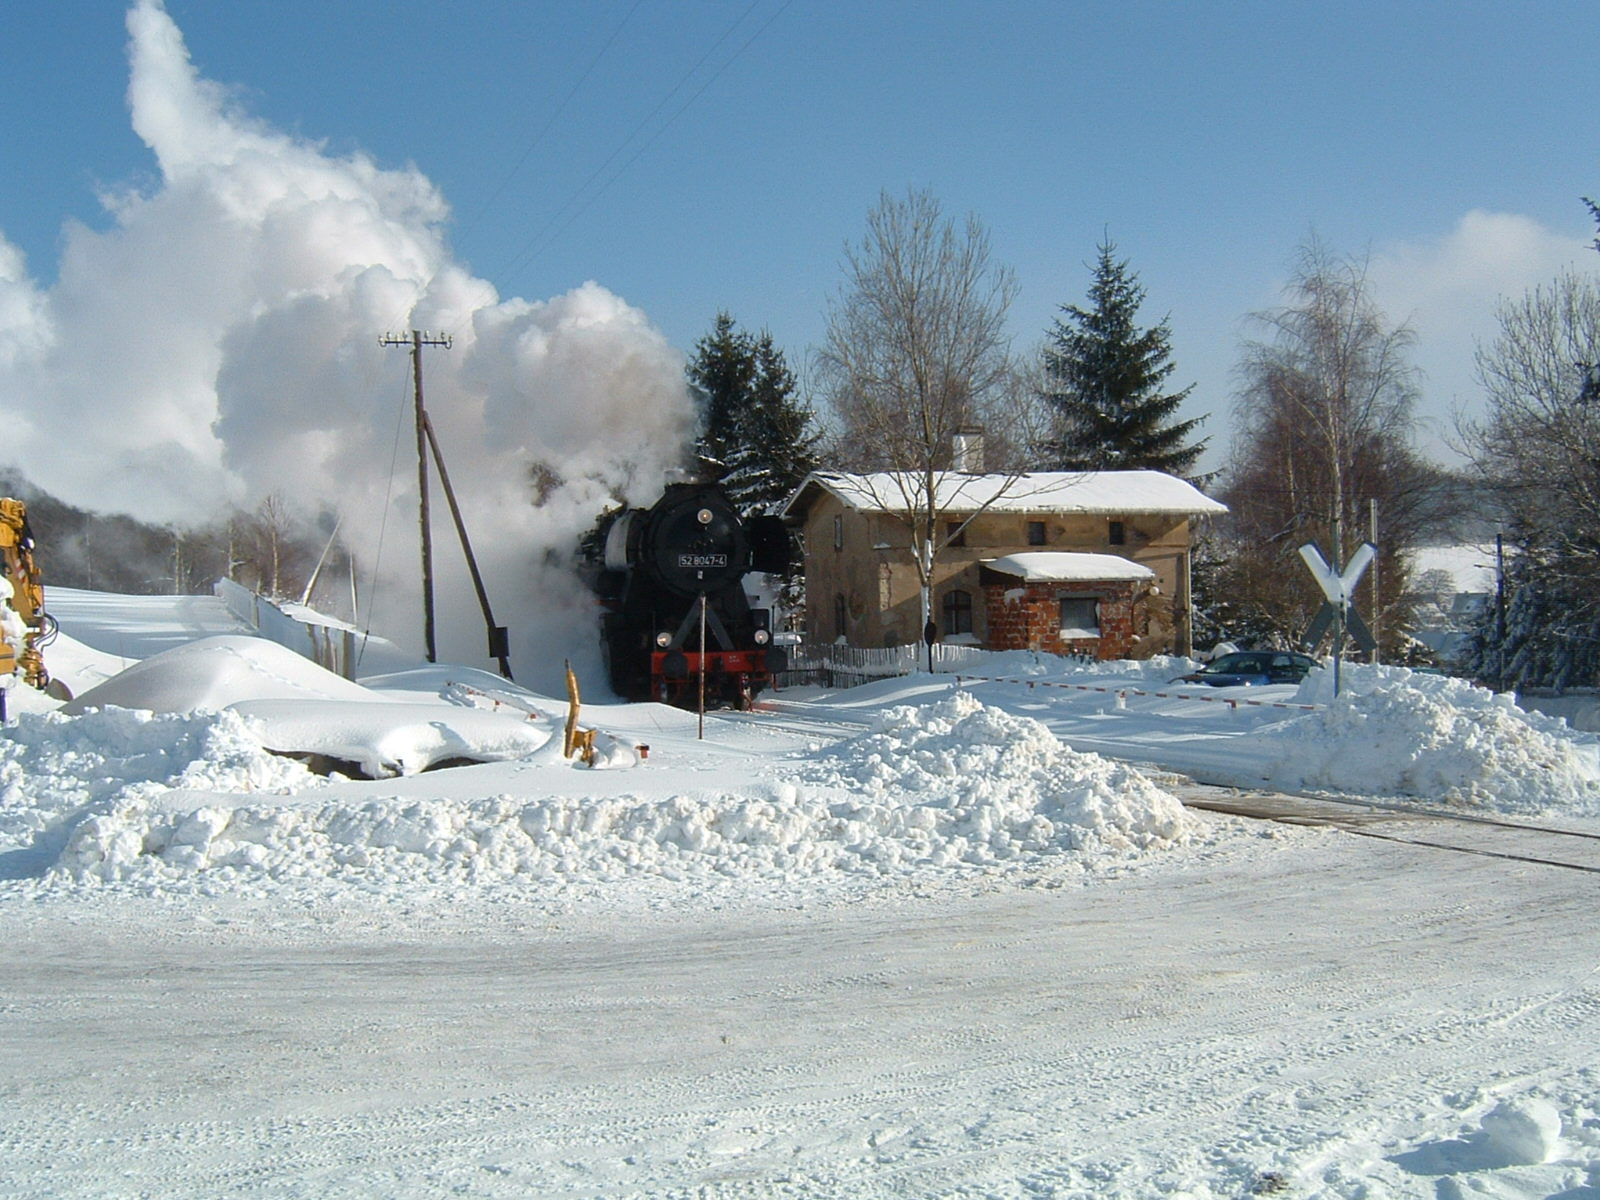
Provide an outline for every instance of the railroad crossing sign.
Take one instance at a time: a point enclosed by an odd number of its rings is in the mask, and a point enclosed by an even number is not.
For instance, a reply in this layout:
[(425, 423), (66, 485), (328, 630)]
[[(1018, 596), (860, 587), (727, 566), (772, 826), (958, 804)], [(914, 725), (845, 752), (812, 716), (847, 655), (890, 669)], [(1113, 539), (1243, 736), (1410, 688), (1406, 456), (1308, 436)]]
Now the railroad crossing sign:
[(1314, 542), (1299, 547), (1299, 552), (1327, 599), (1307, 630), (1303, 643), (1313, 648), (1337, 621), (1341, 626), (1334, 649), (1337, 656), (1345, 631), (1362, 651), (1376, 650), (1376, 640), (1351, 604), (1357, 583), (1378, 552), (1373, 544), (1364, 541), (1341, 571), (1335, 572)]

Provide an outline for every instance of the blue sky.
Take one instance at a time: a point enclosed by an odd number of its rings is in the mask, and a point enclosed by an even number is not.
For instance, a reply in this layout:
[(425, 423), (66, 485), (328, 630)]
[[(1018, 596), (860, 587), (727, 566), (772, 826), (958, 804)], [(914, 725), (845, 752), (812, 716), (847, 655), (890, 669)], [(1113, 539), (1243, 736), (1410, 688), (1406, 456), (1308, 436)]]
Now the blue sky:
[[(1248, 313), (1273, 304), (1296, 246), (1313, 230), (1336, 250), (1371, 255), (1378, 302), (1418, 326), (1417, 361), (1429, 374), (1423, 413), (1437, 421), (1451, 403), (1473, 404), (1472, 339), (1491, 335), (1493, 300), (1548, 278), (1564, 263), (1600, 270), (1582, 195), (1600, 195), (1600, 107), (1594, 100), (1597, 25), (1592, 4), (837, 3), (832, 0), (494, 2), (167, 0), (199, 75), (229, 88), (235, 104), (273, 127), (341, 155), (364, 150), (385, 168), (414, 164), (453, 208), (446, 233), (455, 255), (505, 297), (552, 298), (592, 278), (641, 310), (684, 352), (722, 309), (772, 333), (798, 368), (822, 336), (826, 301), (841, 283), (840, 255), (883, 190), (930, 187), (953, 214), (976, 213), (1021, 284), (1011, 323), (1019, 347), (1037, 343), (1062, 304), (1082, 301), (1096, 244), (1107, 231), (1148, 288), (1145, 318), (1171, 317), (1178, 383), (1196, 383), (1188, 415), (1208, 414), (1216, 448), (1226, 443), (1233, 366)], [(0, 174), (0, 234), (26, 253), (31, 277), (49, 288), (66, 220), (107, 227), (99, 190), (155, 187), (155, 161), (128, 124), (125, 5), (115, 0), (60, 0), (44, 6), (2, 2), (10, 30), (0, 50), (0, 93), (7, 131)]]

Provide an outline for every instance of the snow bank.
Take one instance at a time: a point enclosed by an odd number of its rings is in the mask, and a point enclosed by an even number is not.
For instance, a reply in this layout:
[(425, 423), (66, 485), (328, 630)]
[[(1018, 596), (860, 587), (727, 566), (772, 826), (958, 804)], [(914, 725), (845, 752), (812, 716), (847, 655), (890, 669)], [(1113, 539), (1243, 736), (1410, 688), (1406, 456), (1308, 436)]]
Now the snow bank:
[[(547, 748), (517, 764), (525, 791), (480, 797), (385, 798), (290, 804), (215, 802), (190, 809), (134, 789), (74, 829), (56, 863), (56, 874), (76, 880), (172, 881), (197, 872), (246, 873), (253, 879), (327, 878), (415, 883), (506, 880), (585, 885), (642, 876), (705, 882), (744, 878), (809, 886), (820, 877), (895, 877), (931, 868), (978, 868), (1072, 856), (1083, 858), (1150, 851), (1183, 839), (1191, 827), (1179, 803), (1131, 768), (1063, 748), (1038, 722), (993, 710), (960, 692), (929, 708), (901, 708), (885, 714), (879, 729), (823, 753), (766, 763), (762, 776), (741, 787), (599, 797), (548, 792), (573, 786), (574, 769)], [(205, 744), (196, 742), (179, 786), (194, 786), (208, 776)]]
[(984, 651), (974, 656), (971, 664), (957, 669), (945, 669), (940, 673), (987, 678), (1082, 679), (1091, 678), (1119, 681), (1129, 684), (1164, 684), (1195, 669), (1200, 663), (1187, 658), (1163, 655), (1141, 660), (1096, 660), (1091, 658), (1063, 656), (1041, 651), (1016, 650), (1012, 651)]
[(275, 643), (247, 635), (218, 635), (168, 650), (136, 663), (67, 703), (61, 711), (72, 714), (109, 706), (173, 713), (222, 708), (237, 701), (269, 699), (370, 700), (368, 690)]
[(237, 703), (230, 708), (255, 723), (264, 746), (283, 753), (320, 755), (356, 765), (369, 779), (414, 774), (439, 764), (458, 760), (476, 762), (500, 761), (529, 755), (550, 740), (553, 728), (506, 715), (446, 704), (418, 705), (376, 700), (365, 702), (281, 700), (260, 700)]
[(320, 787), (321, 781), (298, 763), (267, 753), (243, 718), (233, 713), (159, 714), (138, 710), (110, 709), (80, 715), (24, 714), (0, 736), (0, 850), (19, 850), (83, 821), (107, 820), (120, 828), (123, 823), (112, 814), (143, 806), (171, 789), (200, 789), (238, 793), (291, 792)]
[(927, 856), (934, 861), (999, 861), (1037, 850), (1079, 850), (1094, 846), (1123, 850), (1148, 848), (1179, 840), (1189, 827), (1181, 803), (1132, 767), (1065, 747), (1041, 722), (986, 706), (967, 692), (957, 692), (932, 706), (891, 708), (881, 716), (878, 730), (849, 741), (822, 756), (807, 774), (814, 783), (860, 792), (866, 808), (887, 821), (903, 844), (927, 843)]
[(1495, 694), (1459, 680), (1390, 668), (1351, 665), (1344, 670), (1340, 697), (1333, 698), (1331, 672), (1314, 672), (1300, 687), (1296, 700), (1327, 705), (1314, 713), (1262, 730), (1254, 739), (1271, 777), (1279, 784), (1324, 787), (1349, 792), (1408, 795), (1485, 807), (1506, 813), (1600, 815), (1600, 758), (1592, 738), (1575, 738), (1563, 722), (1519, 709), (1509, 695)]

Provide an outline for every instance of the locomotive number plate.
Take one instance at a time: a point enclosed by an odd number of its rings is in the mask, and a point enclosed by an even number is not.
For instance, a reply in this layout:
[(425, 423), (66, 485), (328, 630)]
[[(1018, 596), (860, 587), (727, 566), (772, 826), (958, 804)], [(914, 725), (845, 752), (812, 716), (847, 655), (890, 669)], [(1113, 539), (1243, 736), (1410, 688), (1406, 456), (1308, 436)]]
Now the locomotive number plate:
[(683, 553), (678, 555), (677, 562), (678, 567), (690, 569), (719, 568), (725, 568), (728, 564), (728, 556), (724, 554), (697, 554)]

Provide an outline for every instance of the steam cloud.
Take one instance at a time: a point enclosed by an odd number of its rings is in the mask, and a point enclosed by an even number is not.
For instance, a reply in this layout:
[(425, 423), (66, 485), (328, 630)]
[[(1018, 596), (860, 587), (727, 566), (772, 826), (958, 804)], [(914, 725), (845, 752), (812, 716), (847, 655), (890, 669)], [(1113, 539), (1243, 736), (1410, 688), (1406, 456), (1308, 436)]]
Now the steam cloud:
[[(370, 566), (383, 530), (385, 579), (373, 631), (420, 645), (415, 539), (416, 487), (408, 414), (408, 355), (378, 346), (378, 334), (417, 328), (451, 332), (453, 349), (424, 352), (428, 403), (500, 621), (513, 627), (513, 663), (537, 684), (552, 680), (564, 656), (593, 670), (594, 617), (568, 570), (543, 566), (567, 550), (611, 494), (647, 504), (685, 447), (694, 420), (678, 354), (640, 312), (594, 282), (546, 302), (505, 299), (453, 260), (442, 234), (448, 205), (417, 169), (383, 170), (362, 153), (340, 159), (240, 112), (218, 85), (199, 77), (161, 0), (138, 0), (129, 12), (131, 124), (158, 164), (159, 185), (103, 197), (112, 225), (105, 232), (67, 225), (57, 283), (42, 289), (31, 278), (22, 254), (0, 234), (0, 412), (10, 433), (9, 458), (41, 486), (79, 506), (128, 512), (146, 521), (203, 521), (277, 491), (298, 510), (340, 513), (343, 537)], [(441, 657), (484, 663), (482, 622), (447, 528), (437, 534)], [(541, 469), (562, 481), (536, 505), (532, 474)], [(398, 435), (401, 470), (390, 475)]]

